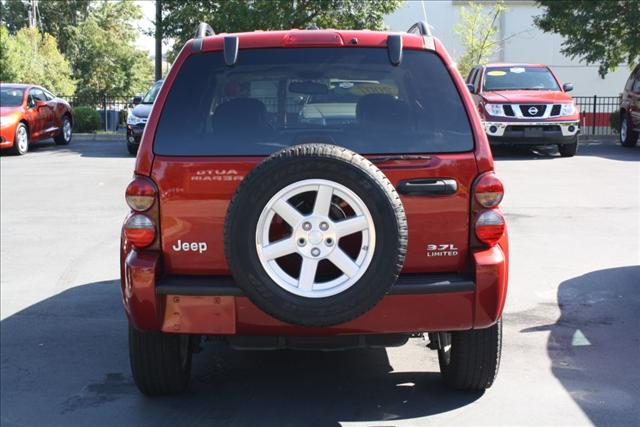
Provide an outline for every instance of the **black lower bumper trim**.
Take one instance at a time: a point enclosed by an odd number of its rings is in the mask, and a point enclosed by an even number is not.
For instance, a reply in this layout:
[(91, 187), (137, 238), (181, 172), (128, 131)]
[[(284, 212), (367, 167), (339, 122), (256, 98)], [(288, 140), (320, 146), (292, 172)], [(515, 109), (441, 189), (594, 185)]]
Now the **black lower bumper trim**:
[[(159, 280), (156, 287), (156, 292), (161, 295), (210, 296), (233, 296), (238, 297), (245, 296), (244, 292), (236, 286), (231, 276), (206, 276), (168, 275)], [(412, 274), (410, 275), (401, 275), (387, 294), (392, 295), (415, 295), (462, 292), (471, 292), (475, 290), (475, 284), (472, 279), (456, 274)]]

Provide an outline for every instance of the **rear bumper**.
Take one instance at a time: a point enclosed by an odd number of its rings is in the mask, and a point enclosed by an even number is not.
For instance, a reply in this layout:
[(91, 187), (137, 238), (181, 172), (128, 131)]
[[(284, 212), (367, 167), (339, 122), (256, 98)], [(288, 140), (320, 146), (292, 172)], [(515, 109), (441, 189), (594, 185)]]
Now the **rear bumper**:
[(474, 253), (475, 273), (469, 277), (451, 274), (402, 275), (381, 302), (368, 312), (352, 321), (331, 327), (309, 328), (284, 323), (266, 314), (250, 301), (229, 277), (203, 276), (161, 276), (161, 255), (154, 252), (132, 251), (125, 257), (122, 272), (122, 287), (123, 301), (128, 317), (137, 328), (144, 330), (161, 330), (165, 332), (216, 335), (310, 336), (317, 335), (414, 333), (425, 332), (461, 330), (489, 327), (502, 315), (507, 288), (507, 260), (500, 246)]
[(537, 122), (504, 122), (488, 121), (483, 123), (485, 131), (489, 140), (492, 145), (509, 144), (525, 145), (562, 144), (575, 142), (578, 134), (580, 130), (578, 121), (573, 121), (553, 122), (549, 121)]

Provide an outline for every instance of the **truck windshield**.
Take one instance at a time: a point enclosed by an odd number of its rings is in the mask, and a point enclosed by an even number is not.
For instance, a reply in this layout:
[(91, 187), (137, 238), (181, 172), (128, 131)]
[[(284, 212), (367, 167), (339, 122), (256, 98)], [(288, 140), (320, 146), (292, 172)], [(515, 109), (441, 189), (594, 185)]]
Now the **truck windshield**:
[(555, 78), (548, 68), (544, 67), (532, 67), (514, 66), (512, 67), (487, 67), (485, 75), (483, 89), (485, 91), (522, 90), (543, 90), (560, 91), (559, 86)]
[(164, 104), (155, 135), (154, 152), (162, 155), (217, 156), (230, 155), (268, 155), (279, 149), (293, 144), (317, 142), (336, 144), (363, 154), (461, 152), (473, 149), (473, 138), (465, 108), (450, 75), (439, 57), (431, 52), (405, 50), (402, 62), (398, 67), (390, 63), (386, 48), (278, 48), (270, 49), (240, 50), (235, 67), (226, 66), (221, 52), (191, 56), (181, 67)]

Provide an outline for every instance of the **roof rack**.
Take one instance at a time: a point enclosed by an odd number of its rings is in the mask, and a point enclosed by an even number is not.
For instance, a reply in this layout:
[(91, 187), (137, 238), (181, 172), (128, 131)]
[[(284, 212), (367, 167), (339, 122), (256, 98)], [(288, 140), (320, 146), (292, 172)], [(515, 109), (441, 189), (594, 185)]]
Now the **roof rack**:
[(211, 26), (207, 23), (201, 22), (198, 26), (195, 33), (194, 38), (197, 39), (202, 38), (207, 36), (211, 36), (215, 35), (215, 33)]
[(418, 34), (418, 35), (431, 37), (432, 35), (429, 25), (424, 21), (418, 21), (407, 30), (407, 33), (411, 33)]
[(215, 35), (215, 33), (211, 26), (207, 23), (201, 22), (198, 26), (194, 35), (194, 38), (192, 46), (192, 52), (197, 52), (201, 51), (202, 47), (203, 38), (207, 36), (211, 36)]

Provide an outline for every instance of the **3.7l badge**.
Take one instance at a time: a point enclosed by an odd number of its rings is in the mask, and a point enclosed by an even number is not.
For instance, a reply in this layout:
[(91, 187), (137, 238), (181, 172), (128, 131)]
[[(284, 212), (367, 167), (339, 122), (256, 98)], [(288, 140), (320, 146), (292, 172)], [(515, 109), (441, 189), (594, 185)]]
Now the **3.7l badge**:
[(458, 251), (457, 247), (453, 244), (427, 244), (426, 253), (428, 257), (449, 257), (458, 255)]

